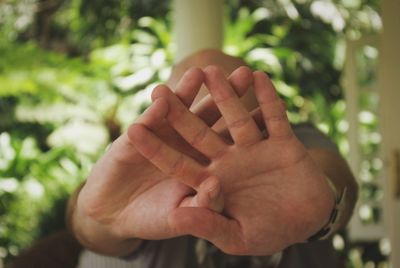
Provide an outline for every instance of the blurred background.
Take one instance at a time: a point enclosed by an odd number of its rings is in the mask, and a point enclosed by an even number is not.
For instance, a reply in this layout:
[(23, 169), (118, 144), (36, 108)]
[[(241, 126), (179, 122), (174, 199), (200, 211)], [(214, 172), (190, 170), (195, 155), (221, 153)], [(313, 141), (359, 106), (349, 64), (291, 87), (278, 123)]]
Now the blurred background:
[[(93, 164), (109, 143), (119, 135), (150, 103), (149, 95), (154, 85), (168, 79), (176, 54), (176, 46), (172, 34), (174, 25), (173, 4), (169, 1), (145, 0), (1, 0), (0, 5), (0, 267), (6, 264), (37, 239), (63, 228), (66, 200), (71, 193), (85, 178)], [(378, 0), (225, 0), (223, 15), (224, 28), (223, 49), (226, 53), (244, 58), (253, 68), (268, 72), (288, 106), (290, 120), (294, 123), (310, 121), (333, 139), (349, 162), (359, 181), (360, 199), (348, 230), (333, 237), (334, 246), (346, 267), (388, 267), (391, 245), (385, 232), (384, 209), (384, 191), (381, 172), (384, 166), (380, 147), (382, 138), (378, 121), (379, 95), (377, 89), (378, 44), (382, 28), (381, 5)]]

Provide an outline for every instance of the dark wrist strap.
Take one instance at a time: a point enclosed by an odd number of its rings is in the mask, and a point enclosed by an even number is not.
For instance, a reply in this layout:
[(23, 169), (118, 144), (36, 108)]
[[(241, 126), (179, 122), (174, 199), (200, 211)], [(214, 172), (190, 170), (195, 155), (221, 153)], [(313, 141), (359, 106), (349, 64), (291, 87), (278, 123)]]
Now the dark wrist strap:
[(342, 216), (344, 210), (347, 188), (345, 187), (340, 194), (337, 190), (336, 188), (333, 184), (328, 178), (327, 180), (335, 195), (335, 205), (331, 212), (328, 223), (317, 232), (306, 240), (310, 242), (312, 241), (321, 240), (322, 240), (326, 239), (336, 231), (340, 226), (340, 220)]

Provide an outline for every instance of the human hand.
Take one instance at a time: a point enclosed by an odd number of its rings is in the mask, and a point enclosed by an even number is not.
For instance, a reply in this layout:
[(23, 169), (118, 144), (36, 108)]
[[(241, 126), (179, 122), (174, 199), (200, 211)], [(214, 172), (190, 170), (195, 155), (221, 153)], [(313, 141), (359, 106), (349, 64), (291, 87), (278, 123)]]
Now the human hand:
[(174, 94), (166, 88), (159, 88), (154, 94), (155, 99), (160, 101), (152, 105), (156, 106), (165, 101), (168, 105), (168, 111), (165, 118), (174, 129), (190, 144), (209, 159), (208, 163), (201, 163), (187, 155), (176, 150), (158, 138), (146, 124), (134, 124), (132, 128), (136, 135), (132, 137), (133, 146), (145, 157), (162, 171), (191, 187), (195, 188), (210, 177), (217, 178), (220, 182), (225, 203), (223, 213), (219, 214), (206, 208), (195, 207), (176, 207), (168, 216), (168, 224), (176, 233), (189, 234), (208, 240), (227, 253), (238, 255), (268, 255), (277, 252), (294, 243), (304, 241), (322, 227), (327, 221), (333, 205), (333, 196), (323, 173), (315, 164), (304, 147), (294, 135), (286, 116), (284, 105), (277, 95), (271, 82), (263, 72), (254, 72), (254, 89), (261, 109), (268, 135), (264, 137), (247, 110), (243, 107), (233, 89), (219, 70), (213, 66), (205, 70), (205, 82), (228, 127), (233, 143), (229, 143), (223, 139), (198, 117), (189, 111)]
[[(120, 136), (93, 168), (84, 186), (79, 194), (76, 208), (81, 226), (84, 238), (89, 243), (95, 243), (99, 240), (96, 236), (103, 236), (98, 230), (107, 233), (107, 237), (125, 240), (131, 238), (154, 239), (162, 239), (177, 236), (176, 229), (170, 228), (167, 219), (172, 210), (180, 206), (189, 206), (204, 207), (216, 211), (221, 211), (223, 206), (218, 180), (212, 177), (194, 189), (176, 180), (170, 178), (168, 174), (163, 173), (133, 148), (131, 140), (137, 135), (134, 128), (130, 127), (127, 132)], [(176, 150), (191, 156), (200, 162), (204, 162), (204, 157), (188, 145), (167, 122), (162, 120), (166, 115), (168, 107), (163, 100), (155, 100), (154, 104), (137, 120), (136, 124), (144, 124), (162, 140)], [(205, 78), (202, 71), (198, 69), (190, 69), (182, 78), (176, 89), (176, 95), (187, 109), (191, 104)], [(238, 91), (239, 95), (245, 93), (251, 82), (251, 71), (247, 68), (240, 68), (230, 76), (229, 80)], [(212, 124), (215, 120), (207, 116), (217, 110), (209, 98), (193, 108), (200, 117), (207, 117), (208, 123)]]

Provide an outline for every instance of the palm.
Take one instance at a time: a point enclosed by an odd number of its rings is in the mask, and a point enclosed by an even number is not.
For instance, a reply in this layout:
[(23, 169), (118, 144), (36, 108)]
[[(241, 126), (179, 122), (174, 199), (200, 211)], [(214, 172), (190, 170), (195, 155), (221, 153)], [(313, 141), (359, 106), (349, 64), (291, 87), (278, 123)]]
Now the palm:
[[(108, 226), (120, 229), (125, 237), (136, 237), (139, 232), (142, 237), (157, 239), (169, 237), (173, 235), (166, 222), (167, 215), (172, 209), (177, 207), (184, 198), (194, 191), (187, 186), (171, 179), (140, 154), (132, 145), (129, 137), (136, 134), (128, 128), (128, 131), (119, 137), (93, 168), (85, 185), (81, 192), (78, 202), (95, 220)], [(193, 149), (165, 122), (160, 121), (150, 126), (159, 137), (178, 150), (201, 160)], [(182, 84), (178, 86), (177, 93), (189, 106), (203, 80), (203, 72), (195, 69), (188, 72), (182, 79)], [(143, 123), (151, 120), (155, 122), (166, 113), (165, 107), (157, 110), (151, 107), (137, 121)], [(149, 203), (154, 204), (149, 210)]]
[[(165, 220), (169, 211), (176, 207), (183, 198), (193, 192), (190, 188), (183, 184), (170, 179), (134, 149), (129, 143), (127, 134), (124, 134), (116, 140), (104, 156), (96, 164), (91, 173), (83, 189), (85, 198), (84, 203), (93, 216), (100, 222), (110, 224), (117, 226), (126, 232), (126, 236), (134, 237), (140, 229), (151, 226), (152, 228), (148, 229), (147, 238), (165, 238), (173, 235), (166, 227)], [(145, 204), (149, 202), (153, 204), (151, 212)], [(155, 230), (163, 230), (164, 233), (156, 232), (152, 233), (153, 228)], [(160, 137), (163, 137), (162, 132)]]
[[(132, 146), (132, 140), (137, 134), (131, 125), (128, 131), (119, 137), (101, 159), (97, 162), (81, 192), (78, 203), (93, 219), (102, 224), (116, 230), (125, 237), (138, 237), (146, 239), (162, 239), (176, 235), (175, 230), (171, 229), (167, 221), (168, 215), (179, 206), (203, 206), (215, 210), (222, 210), (221, 199), (217, 197), (213, 200), (207, 200), (207, 193), (199, 192), (199, 187), (194, 188), (170, 178), (170, 175), (163, 173)], [(199, 163), (204, 161), (204, 157), (195, 150), (164, 120), (168, 106), (161, 105), (153, 105), (138, 119), (136, 123), (146, 124), (159, 138), (177, 150), (196, 159)], [(192, 69), (185, 74), (177, 88), (177, 94), (186, 107), (190, 106), (202, 83), (204, 78), (203, 72), (197, 69)], [(231, 75), (233, 85), (237, 84), (241, 88), (248, 88), (249, 83), (248, 79), (242, 79), (251, 76), (249, 70), (243, 69)], [(209, 102), (196, 107), (201, 112), (206, 112), (215, 109)], [(142, 140), (141, 144), (146, 144), (146, 140)]]
[[(284, 107), (277, 97), (272, 85), (264, 74), (258, 73), (254, 75), (255, 92), (260, 105), (268, 132), (268, 137), (264, 138), (249, 114), (241, 105), (237, 97), (219, 71), (211, 67), (206, 71), (206, 83), (230, 131), (234, 144), (228, 144), (198, 118), (189, 112), (170, 91), (159, 92), (160, 98), (164, 98), (169, 103), (169, 111), (166, 119), (192, 146), (206, 156), (211, 161), (206, 165), (199, 163), (192, 158), (173, 149), (140, 125), (135, 126), (138, 136), (133, 139), (134, 146), (147, 158), (167, 174), (171, 174), (194, 189), (209, 176), (214, 176), (220, 179), (225, 201), (223, 216), (203, 208), (177, 208), (169, 217), (169, 225), (182, 233), (192, 234), (209, 240), (228, 253), (257, 255), (272, 254), (295, 242), (303, 241), (320, 228), (326, 218), (333, 201), (329, 194), (329, 188), (322, 173), (318, 170), (302, 145), (293, 134), (286, 117)], [(147, 144), (139, 143), (142, 139), (147, 139)], [(151, 157), (158, 153), (159, 157)]]
[[(316, 216), (322, 211), (330, 211), (325, 206), (331, 202), (329, 196), (319, 190), (327, 186), (322, 174), (316, 167), (304, 148), (294, 136), (293, 138), (276, 142), (265, 140), (256, 143), (249, 146), (235, 147), (212, 163), (211, 173), (219, 177), (224, 190), (225, 206), (224, 213), (228, 218), (237, 220), (241, 228), (242, 237), (238, 237), (236, 243), (239, 247), (240, 252), (246, 244), (245, 252), (255, 255), (261, 255), (279, 251), (289, 244), (304, 241), (321, 227), (319, 225), (327, 215)], [(307, 204), (317, 204), (317, 206), (307, 206)]]

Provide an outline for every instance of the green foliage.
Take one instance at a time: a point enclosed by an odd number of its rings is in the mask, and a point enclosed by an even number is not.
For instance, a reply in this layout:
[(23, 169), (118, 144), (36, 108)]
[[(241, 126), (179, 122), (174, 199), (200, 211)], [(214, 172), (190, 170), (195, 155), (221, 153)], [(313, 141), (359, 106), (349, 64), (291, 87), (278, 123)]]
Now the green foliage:
[(88, 60), (73, 58), (57, 53), (45, 51), (32, 42), (22, 44), (13, 42), (0, 46), (0, 51), (3, 57), (0, 63), (0, 104), (0, 250), (7, 259), (32, 243), (33, 240), (52, 231), (64, 227), (63, 220), (65, 201), (78, 184), (82, 182), (93, 164), (106, 147), (149, 103), (149, 95), (155, 83), (166, 79), (170, 72), (172, 55), (168, 47), (170, 42), (165, 23), (145, 16), (137, 22), (139, 26), (131, 32), (131, 42), (123, 42), (94, 50), (88, 56)]
[[(111, 93), (108, 80), (108, 73), (99, 67), (95, 69), (81, 60), (68, 58), (62, 55), (41, 50), (34, 43), (20, 44), (14, 43), (0, 48), (2, 59), (0, 65), (0, 101), (1, 105), (0, 130), (0, 238), (1, 249), (7, 259), (16, 254), (22, 248), (29, 246), (35, 238), (51, 231), (52, 222), (58, 222), (58, 226), (52, 226), (53, 229), (61, 228), (63, 224), (62, 217), (45, 222), (44, 218), (50, 218), (54, 204), (62, 203), (84, 178), (93, 163), (108, 141), (107, 132), (103, 125), (102, 118), (105, 113), (104, 106), (96, 106), (93, 100), (97, 99), (101, 105), (101, 99)], [(63, 209), (59, 211), (54, 213), (63, 214)], [(41, 229), (46, 223), (47, 229)]]
[(336, 66), (337, 52), (343, 37), (335, 32), (330, 25), (322, 22), (311, 14), (306, 4), (296, 9), (296, 16), (291, 17), (284, 12), (279, 12), (279, 5), (266, 7), (258, 7), (253, 10), (240, 6), (237, 12), (226, 14), (226, 25), (225, 52), (244, 58), (254, 69), (263, 70), (270, 75), (281, 96), (285, 99), (288, 108), (290, 120), (295, 123), (309, 121), (313, 122), (340, 144), (345, 141), (345, 133), (338, 132), (336, 127), (337, 121), (344, 117), (345, 108), (339, 109), (337, 107), (344, 104), (340, 83), (341, 68)]
[(1, 200), (0, 207), (0, 243), (2, 251), (6, 250), (10, 254), (17, 254), (21, 247), (27, 247), (39, 233), (47, 233), (52, 230), (40, 230), (39, 224), (45, 215), (52, 213), (51, 209), (56, 200), (65, 199), (83, 179), (93, 160), (86, 156), (77, 154), (72, 148), (55, 148), (46, 152), (40, 150), (34, 138), (28, 137), (23, 139), (13, 138), (6, 132), (2, 132), (0, 136), (0, 196)]

